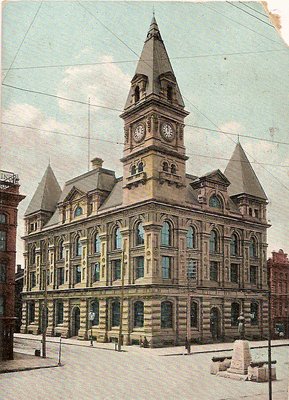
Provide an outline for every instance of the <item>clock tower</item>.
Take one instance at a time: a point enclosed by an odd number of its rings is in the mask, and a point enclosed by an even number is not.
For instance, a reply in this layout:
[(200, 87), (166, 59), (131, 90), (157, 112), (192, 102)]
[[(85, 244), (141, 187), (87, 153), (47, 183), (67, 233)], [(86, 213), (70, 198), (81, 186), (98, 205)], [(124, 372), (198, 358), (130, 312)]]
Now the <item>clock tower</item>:
[(124, 121), (124, 133), (125, 139), (123, 161), (123, 182), (124, 204), (127, 205), (151, 199), (176, 204), (182, 204), (185, 200), (185, 175), (186, 171), (185, 164), (187, 158), (185, 154), (184, 139), (184, 119), (188, 114), (184, 108), (184, 103), (176, 79), (155, 18), (153, 17), (136, 70), (135, 74), (131, 82), (131, 86), (125, 106), (124, 111), (121, 116)]

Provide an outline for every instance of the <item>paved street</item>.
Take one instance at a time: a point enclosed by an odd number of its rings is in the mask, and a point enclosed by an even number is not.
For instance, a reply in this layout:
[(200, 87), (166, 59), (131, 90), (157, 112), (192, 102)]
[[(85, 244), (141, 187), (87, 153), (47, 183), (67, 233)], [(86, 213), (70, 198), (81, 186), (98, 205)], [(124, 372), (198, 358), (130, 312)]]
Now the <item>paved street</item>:
[[(113, 344), (106, 344), (99, 347), (90, 348), (82, 342), (70, 340), (62, 346), (62, 356), (63, 366), (54, 368), (4, 374), (0, 375), (0, 400), (7, 400), (57, 400), (116, 399), (121, 400), (131, 399), (135, 400), (162, 399), (171, 400), (179, 399), (218, 400), (267, 400), (268, 383), (241, 382), (214, 376), (209, 374), (210, 361), (214, 353), (202, 353), (189, 356), (172, 355), (183, 350), (179, 348), (163, 349), (143, 349), (136, 346), (126, 347), (124, 352), (119, 353), (112, 350)], [(288, 346), (272, 348), (272, 358), (277, 360), (277, 373), (278, 381), (273, 382), (274, 400), (287, 400), (288, 372)], [(32, 354), (35, 348), (40, 348), (39, 341), (16, 338), (16, 347), (23, 352)], [(252, 349), (253, 360), (267, 359), (267, 349)], [(57, 359), (58, 351), (58, 343), (48, 343), (48, 356)], [(232, 353), (224, 351), (215, 355)], [(207, 346), (202, 346), (203, 351)], [(207, 349), (212, 347), (208, 344)]]

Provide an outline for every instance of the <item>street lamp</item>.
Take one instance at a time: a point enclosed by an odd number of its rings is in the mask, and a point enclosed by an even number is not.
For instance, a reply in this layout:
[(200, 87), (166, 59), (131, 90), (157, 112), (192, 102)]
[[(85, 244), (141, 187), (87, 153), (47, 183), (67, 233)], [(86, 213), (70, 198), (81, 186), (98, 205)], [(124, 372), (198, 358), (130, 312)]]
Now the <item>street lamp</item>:
[(91, 310), (89, 313), (90, 327), (91, 332), (90, 335), (90, 345), (93, 346), (93, 342), (92, 329), (92, 323), (95, 317), (95, 313)]

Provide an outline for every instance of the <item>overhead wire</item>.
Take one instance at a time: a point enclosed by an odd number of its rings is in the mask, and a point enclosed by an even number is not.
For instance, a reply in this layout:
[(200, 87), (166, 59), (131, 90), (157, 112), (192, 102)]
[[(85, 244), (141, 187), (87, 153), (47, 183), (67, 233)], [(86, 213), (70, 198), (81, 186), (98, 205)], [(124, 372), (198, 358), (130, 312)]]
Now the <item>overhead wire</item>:
[(43, 3), (43, 0), (42, 0), (39, 5), (32, 20), (29, 25), (23, 38), (14, 56), (9, 68), (8, 68), (7, 72), (4, 77), (2, 83), (3, 84), (7, 77), (17, 57), (24, 42), (37, 16)]
[(226, 3), (227, 3), (232, 6), (240, 10), (248, 15), (249, 15), (258, 20), (262, 22), (272, 28), (275, 29), (275, 27), (269, 23), (263, 20), (255, 15), (254, 15), (251, 13), (245, 10), (233, 3), (227, 0)]
[(259, 11), (245, 3), (241, 1), (238, 2), (240, 3), (244, 6), (250, 9), (259, 14), (268, 18), (268, 15)]

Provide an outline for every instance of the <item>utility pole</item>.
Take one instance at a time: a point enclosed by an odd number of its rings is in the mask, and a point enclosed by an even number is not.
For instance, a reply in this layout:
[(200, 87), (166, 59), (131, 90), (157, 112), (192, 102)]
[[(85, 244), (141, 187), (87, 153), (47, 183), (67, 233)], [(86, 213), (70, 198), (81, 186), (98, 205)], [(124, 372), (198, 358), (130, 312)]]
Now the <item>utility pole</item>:
[(271, 284), (270, 267), (269, 267), (267, 272), (268, 276), (268, 326), (268, 359), (269, 379), (268, 383), (269, 385), (269, 400), (273, 400), (272, 393), (272, 369), (271, 371), (272, 365), (271, 345), (271, 325), (272, 321), (271, 310)]
[(88, 146), (87, 150), (88, 154), (87, 152), (88, 160), (88, 172), (90, 169), (90, 118), (91, 120), (90, 111), (90, 96), (88, 99)]
[(124, 277), (125, 273), (124, 266), (124, 247), (122, 251), (121, 270), (121, 291), (120, 310), (120, 315), (119, 330), (118, 347), (118, 351), (121, 351), (122, 337), (122, 329), (123, 311), (124, 293)]
[(44, 275), (43, 273), (44, 279), (44, 297), (42, 315), (42, 357), (46, 359), (46, 343), (47, 317), (47, 274), (49, 258), (48, 256), (49, 248), (49, 241), (47, 238), (46, 243), (45, 256)]

